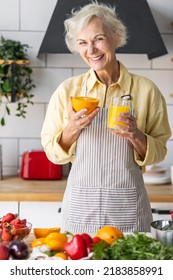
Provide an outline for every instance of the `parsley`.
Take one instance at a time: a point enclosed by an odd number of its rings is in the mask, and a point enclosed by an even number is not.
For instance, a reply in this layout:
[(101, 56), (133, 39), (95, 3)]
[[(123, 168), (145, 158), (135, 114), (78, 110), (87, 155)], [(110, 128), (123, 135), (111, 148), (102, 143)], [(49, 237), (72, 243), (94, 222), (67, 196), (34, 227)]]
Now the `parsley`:
[(167, 246), (160, 242), (160, 241), (150, 237), (143, 233), (135, 232), (133, 234), (129, 234), (122, 237), (113, 242), (111, 246), (105, 244), (105, 242), (101, 242), (95, 245), (93, 251), (93, 255), (92, 259), (99, 260), (173, 260), (173, 246)]

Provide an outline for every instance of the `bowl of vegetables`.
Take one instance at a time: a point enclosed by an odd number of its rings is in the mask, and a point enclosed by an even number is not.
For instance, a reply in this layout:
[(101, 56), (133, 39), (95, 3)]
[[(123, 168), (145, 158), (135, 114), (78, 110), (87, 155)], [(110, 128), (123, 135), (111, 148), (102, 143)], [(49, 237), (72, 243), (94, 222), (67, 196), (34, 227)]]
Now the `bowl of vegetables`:
[(152, 237), (160, 241), (166, 245), (173, 245), (173, 220), (156, 220), (151, 223), (151, 231)]
[(28, 237), (30, 233), (32, 228), (32, 224), (25, 219), (22, 219), (18, 218), (18, 215), (11, 213), (7, 213), (1, 218), (0, 219), (0, 243), (5, 243), (5, 244), (9, 243), (13, 240), (18, 240), (16, 239), (24, 240)]

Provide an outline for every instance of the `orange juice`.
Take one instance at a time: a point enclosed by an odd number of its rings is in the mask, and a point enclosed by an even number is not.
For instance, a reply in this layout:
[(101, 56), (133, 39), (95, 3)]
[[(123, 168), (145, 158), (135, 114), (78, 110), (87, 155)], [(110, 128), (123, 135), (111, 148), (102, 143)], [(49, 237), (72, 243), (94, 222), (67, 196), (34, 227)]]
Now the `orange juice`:
[(115, 106), (110, 106), (108, 116), (107, 124), (108, 128), (113, 129), (115, 129), (115, 125), (117, 124), (122, 126), (126, 126), (125, 125), (124, 123), (115, 121), (115, 117), (116, 118), (120, 117), (117, 115), (120, 113), (129, 113), (130, 111), (130, 106), (122, 105), (117, 105)]

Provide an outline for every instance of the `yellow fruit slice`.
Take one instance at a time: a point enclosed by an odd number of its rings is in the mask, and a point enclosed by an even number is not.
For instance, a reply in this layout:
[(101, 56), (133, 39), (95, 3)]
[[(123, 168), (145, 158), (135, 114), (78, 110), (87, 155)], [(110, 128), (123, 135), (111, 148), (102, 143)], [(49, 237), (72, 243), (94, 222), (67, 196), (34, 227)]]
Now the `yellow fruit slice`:
[(41, 237), (43, 238), (38, 238), (33, 240), (32, 243), (32, 248), (39, 246), (41, 246), (45, 244), (45, 238)]
[(58, 232), (59, 234), (60, 230), (60, 227), (53, 227), (51, 228), (34, 228), (33, 230), (35, 238), (45, 237), (49, 234), (53, 232)]
[(100, 228), (95, 235), (96, 236), (100, 238), (106, 242), (110, 245), (112, 244), (112, 242), (116, 240), (122, 236), (123, 236), (123, 232), (117, 228), (112, 226), (105, 226), (101, 228)]
[(66, 254), (63, 252), (59, 252), (54, 255), (55, 256), (62, 259), (63, 260), (68, 260), (68, 258), (67, 254)]

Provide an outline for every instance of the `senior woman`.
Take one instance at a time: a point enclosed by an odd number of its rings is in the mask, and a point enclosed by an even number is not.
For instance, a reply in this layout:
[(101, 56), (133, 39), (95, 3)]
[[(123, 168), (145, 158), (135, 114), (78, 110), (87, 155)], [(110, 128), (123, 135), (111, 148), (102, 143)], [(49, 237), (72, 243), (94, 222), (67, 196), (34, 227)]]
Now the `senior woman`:
[[(166, 154), (166, 143), (171, 134), (168, 122), (165, 100), (155, 84), (146, 78), (129, 73), (123, 64), (116, 59), (116, 49), (126, 44), (126, 28), (116, 14), (115, 9), (103, 4), (99, 4), (95, 1), (73, 12), (69, 18), (65, 20), (65, 38), (67, 46), (72, 53), (78, 53), (90, 68), (88, 72), (68, 79), (61, 83), (50, 99), (41, 134), (42, 144), (49, 160), (57, 164), (65, 164), (72, 161), (72, 166), (68, 178), (62, 206), (63, 223), (61, 229), (76, 233), (84, 232), (95, 233), (101, 226), (110, 225), (117, 227), (124, 232), (141, 231), (150, 231), (150, 224), (152, 217), (150, 206), (143, 180), (142, 172), (146, 166), (162, 161)], [(122, 134), (111, 133), (106, 126), (108, 109), (114, 96), (121, 97), (127, 94), (131, 99), (134, 111), (133, 115), (129, 113), (120, 114), (117, 120), (123, 122), (127, 126), (121, 126)], [(71, 96), (84, 96), (99, 98), (99, 107), (87, 116), (85, 108), (76, 113), (71, 107)]]

